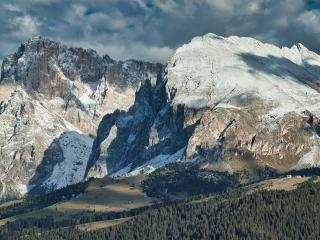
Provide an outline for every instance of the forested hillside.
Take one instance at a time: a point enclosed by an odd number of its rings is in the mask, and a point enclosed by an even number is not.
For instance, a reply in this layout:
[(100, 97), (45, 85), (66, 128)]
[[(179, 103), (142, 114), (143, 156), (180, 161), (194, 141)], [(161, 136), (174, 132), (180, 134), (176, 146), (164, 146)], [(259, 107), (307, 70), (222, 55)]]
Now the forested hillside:
[(67, 227), (56, 227), (50, 220), (42, 226), (35, 227), (31, 225), (27, 226), (28, 221), (9, 225), (2, 227), (0, 232), (3, 239), (38, 239), (55, 240), (66, 239), (75, 240), (84, 239), (88, 240), (109, 239), (317, 239), (320, 234), (320, 210), (318, 206), (320, 195), (320, 185), (311, 179), (293, 191), (259, 191), (252, 194), (241, 193), (237, 191), (210, 197), (200, 197), (157, 207), (153, 209), (141, 209), (140, 211), (123, 213), (118, 216), (110, 216), (109, 220), (114, 217), (121, 218), (136, 215), (123, 223), (97, 231), (82, 231), (73, 224)]

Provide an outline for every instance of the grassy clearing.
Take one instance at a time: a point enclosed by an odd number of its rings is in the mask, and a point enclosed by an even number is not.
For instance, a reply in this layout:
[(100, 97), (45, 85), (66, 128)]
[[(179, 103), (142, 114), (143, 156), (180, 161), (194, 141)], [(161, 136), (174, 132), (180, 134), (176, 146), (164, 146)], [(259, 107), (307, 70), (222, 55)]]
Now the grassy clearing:
[(92, 231), (96, 230), (113, 226), (120, 224), (129, 220), (131, 218), (120, 218), (122, 219), (109, 220), (93, 222), (84, 224), (78, 225), (77, 226), (78, 229), (84, 231)]
[(19, 200), (14, 200), (10, 201), (0, 204), (0, 208), (7, 207), (17, 203), (19, 203), (23, 201), (23, 199), (17, 199)]
[(285, 178), (281, 178), (266, 180), (253, 185), (254, 190), (255, 189), (262, 190), (284, 190), (289, 191), (294, 190), (302, 183), (308, 180), (311, 177), (294, 177), (290, 178), (284, 177)]
[(56, 205), (57, 210), (61, 212), (69, 212), (90, 211), (103, 212), (116, 211), (120, 211), (127, 210), (144, 206), (153, 204), (156, 199), (154, 198), (144, 197), (142, 191), (140, 184), (142, 177), (132, 177), (130, 178), (120, 178), (116, 180), (112, 180), (108, 178), (100, 179), (96, 179), (92, 181), (87, 189), (85, 194), (83, 194), (77, 198), (64, 202), (60, 203)]
[[(291, 191), (297, 189), (298, 186), (303, 183), (310, 179), (310, 177), (293, 177), (289, 178), (286, 177), (282, 178), (277, 178), (266, 180), (250, 185), (244, 187), (242, 190), (248, 194), (252, 194), (257, 191), (266, 190), (280, 190)], [(191, 204), (205, 202), (210, 200), (215, 197), (206, 197), (208, 198), (204, 198), (197, 200), (195, 200), (190, 202)], [(317, 178), (316, 182), (320, 182), (320, 178)]]
[(91, 181), (85, 193), (75, 198), (57, 203), (45, 208), (24, 214), (18, 215), (8, 218), (0, 220), (0, 226), (8, 222), (15, 221), (16, 219), (37, 218), (52, 217), (57, 220), (63, 220), (74, 216), (80, 213), (91, 212), (108, 212), (128, 210), (154, 204), (153, 203), (158, 199), (144, 196), (140, 184), (142, 180), (142, 177), (132, 177), (128, 178), (121, 178), (113, 180), (109, 178), (95, 179)]

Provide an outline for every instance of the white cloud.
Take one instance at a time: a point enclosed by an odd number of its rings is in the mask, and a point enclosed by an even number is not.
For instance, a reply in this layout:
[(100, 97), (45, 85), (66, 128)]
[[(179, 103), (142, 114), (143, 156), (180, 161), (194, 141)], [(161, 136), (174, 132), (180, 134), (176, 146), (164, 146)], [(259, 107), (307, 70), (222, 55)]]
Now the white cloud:
[(178, 6), (177, 3), (173, 0), (155, 0), (154, 3), (155, 5), (163, 11), (168, 12), (176, 12), (177, 8), (180, 8), (179, 4)]
[(320, 10), (314, 10), (312, 11), (307, 11), (302, 13), (298, 18), (299, 24), (300, 22), (303, 26), (304, 27), (317, 34), (320, 34)]
[(23, 12), (22, 8), (20, 6), (9, 3), (3, 3), (2, 5), (3, 9), (6, 9), (7, 11), (14, 12)]
[(65, 15), (64, 19), (67, 23), (71, 24), (78, 23), (79, 20), (82, 21), (84, 17), (85, 13), (87, 9), (86, 7), (80, 4), (73, 4), (69, 12), (68, 10), (67, 13)]
[(11, 20), (11, 24), (13, 29), (14, 27), (14, 31), (11, 34), (16, 37), (21, 38), (29, 38), (31, 37), (39, 34), (39, 27), (41, 26), (41, 22), (36, 18), (29, 15), (25, 15), (21, 17), (17, 17)]

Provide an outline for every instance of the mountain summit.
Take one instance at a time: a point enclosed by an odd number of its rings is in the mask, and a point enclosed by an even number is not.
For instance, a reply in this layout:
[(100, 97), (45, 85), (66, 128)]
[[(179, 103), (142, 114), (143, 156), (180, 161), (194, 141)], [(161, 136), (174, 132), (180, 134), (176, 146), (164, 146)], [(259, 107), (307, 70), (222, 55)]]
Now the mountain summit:
[(251, 38), (231, 37), (225, 38), (212, 34), (208, 34), (202, 37), (196, 37), (190, 43), (179, 48), (169, 63), (168, 72), (168, 87), (178, 89), (174, 102), (192, 107), (220, 107), (241, 108), (244, 102), (247, 107), (259, 108), (259, 101), (268, 109), (258, 109), (275, 116), (280, 116), (291, 111), (301, 112), (307, 110), (319, 112), (320, 108), (319, 102), (320, 78), (320, 56), (310, 51), (301, 44), (295, 45), (291, 48), (279, 48), (273, 45), (263, 43)]

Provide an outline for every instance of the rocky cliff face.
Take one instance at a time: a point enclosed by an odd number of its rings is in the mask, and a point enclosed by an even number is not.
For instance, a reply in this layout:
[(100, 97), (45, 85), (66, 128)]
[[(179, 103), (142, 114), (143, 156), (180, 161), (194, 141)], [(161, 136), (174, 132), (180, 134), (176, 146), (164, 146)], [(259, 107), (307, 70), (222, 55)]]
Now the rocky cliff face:
[[(134, 95), (141, 83), (148, 79), (156, 79), (163, 71), (163, 65), (132, 60), (116, 62), (106, 55), (101, 57), (92, 49), (86, 50), (79, 48), (71, 48), (43, 37), (37, 37), (29, 40), (21, 45), (16, 53), (9, 56), (3, 61), (1, 73), (1, 84), (12, 84), (22, 86), (28, 94), (37, 95), (49, 100), (54, 104), (59, 101), (65, 105), (62, 108), (69, 121), (78, 126), (82, 116), (78, 117), (77, 109), (81, 109), (83, 113), (84, 118), (88, 116), (93, 119), (95, 124), (99, 123), (102, 116), (107, 112), (112, 112), (116, 109), (128, 109), (132, 104), (134, 100)], [(95, 129), (80, 124), (80, 128), (87, 132), (88, 130), (95, 134)]]
[(299, 44), (290, 48), (280, 48), (251, 39), (234, 37), (225, 38), (209, 34), (203, 37), (197, 37), (190, 43), (179, 48), (168, 64), (166, 78), (154, 84), (146, 82), (137, 94), (135, 103), (127, 112), (119, 111), (104, 117), (98, 129), (97, 137), (93, 144), (93, 150), (87, 168), (88, 176), (121, 175), (131, 175), (147, 173), (169, 162), (176, 161), (199, 161), (206, 167), (231, 172), (244, 169), (254, 172), (256, 169), (268, 167), (278, 171), (284, 171), (294, 168), (315, 166), (320, 164), (319, 125), (320, 107), (319, 103), (320, 97), (319, 89), (320, 81), (320, 57)]
[(29, 40), (22, 44), (16, 53), (5, 58), (2, 65), (0, 85), (0, 198), (19, 196), (31, 191), (36, 192), (48, 191), (63, 187), (83, 180), (84, 174), (91, 150), (93, 140), (98, 124), (104, 115), (117, 109), (126, 110), (132, 105), (135, 99), (135, 93), (141, 84), (148, 79), (152, 81), (162, 77), (164, 67), (160, 64), (154, 64), (132, 60), (121, 62), (112, 60), (108, 55), (101, 57), (93, 50), (86, 50), (78, 48), (70, 48), (61, 44), (42, 37), (38, 37)]
[[(101, 177), (109, 174), (117, 175), (121, 175), (128, 172), (133, 169), (140, 167), (149, 161), (158, 161), (157, 167), (162, 166), (170, 161), (176, 160), (181, 157), (189, 138), (192, 136), (195, 125), (192, 118), (194, 111), (185, 109), (183, 105), (172, 106), (170, 98), (175, 94), (166, 92), (164, 79), (160, 78), (154, 83), (147, 81), (143, 84), (136, 95), (135, 102), (129, 111), (117, 111), (104, 117), (99, 126), (96, 138), (94, 142), (90, 159), (87, 168), (88, 176)], [(141, 174), (146, 170), (141, 169)]]

